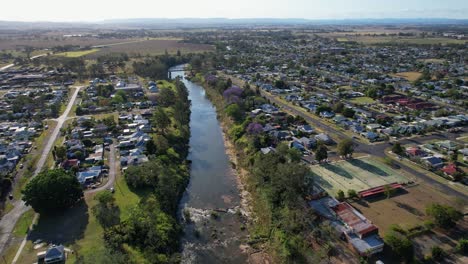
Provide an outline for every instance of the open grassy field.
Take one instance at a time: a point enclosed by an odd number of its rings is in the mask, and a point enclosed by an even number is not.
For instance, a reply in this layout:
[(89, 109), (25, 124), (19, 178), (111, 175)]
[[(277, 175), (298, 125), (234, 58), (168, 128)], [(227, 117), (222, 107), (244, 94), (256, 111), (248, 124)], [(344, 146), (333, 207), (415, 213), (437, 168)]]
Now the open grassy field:
[(75, 58), (80, 57), (91, 54), (100, 50), (96, 48), (93, 49), (77, 51), (64, 52), (55, 54), (57, 56), (61, 56)]
[(406, 228), (410, 228), (421, 224), (429, 218), (425, 215), (425, 207), (433, 203), (445, 204), (455, 206), (456, 202), (454, 198), (424, 183), (422, 183), (408, 187), (403, 191), (398, 193), (389, 199), (384, 197), (373, 199), (355, 201), (351, 204), (361, 212), (379, 228), (379, 232), (384, 235), (392, 224), (398, 224)]
[(53, 47), (57, 46), (74, 45), (84, 47), (88, 46), (107, 45), (117, 43), (128, 42), (130, 41), (141, 40), (141, 38), (125, 39), (108, 38), (82, 37), (65, 37), (59, 36), (49, 37), (45, 37), (39, 38), (23, 39), (25, 38), (17, 39), (19, 38), (0, 39), (0, 51), (7, 50), (14, 50), (26, 46), (30, 46), (39, 49), (44, 49)]
[(401, 72), (393, 75), (393, 76), (398, 77), (404, 78), (412, 82), (417, 80), (422, 74), (418, 72)]
[(367, 104), (371, 104), (375, 103), (375, 100), (369, 97), (358, 97), (351, 99), (350, 102), (356, 104), (363, 105)]
[(159, 55), (163, 54), (167, 51), (168, 53), (175, 54), (179, 49), (181, 53), (188, 53), (201, 52), (214, 51), (214, 46), (202, 44), (183, 43), (178, 40), (174, 39), (151, 39), (143, 41), (135, 42), (131, 42), (124, 44), (115, 45), (111, 45), (103, 47), (97, 52), (87, 56), (92, 58), (96, 57), (100, 55), (112, 53), (122, 53), (147, 55)]
[(315, 181), (329, 193), (332, 195), (336, 195), (339, 189), (345, 192), (350, 189), (360, 191), (374, 187), (396, 182), (408, 182), (409, 180), (399, 172), (371, 158), (361, 158), (357, 159), (336, 162), (331, 164), (317, 165), (311, 167), (312, 174), (315, 176)]
[[(94, 199), (95, 194), (85, 195), (85, 202), (58, 215), (51, 217), (44, 216), (39, 218), (38, 222), (28, 236), (27, 243), (20, 257), (18, 263), (33, 263), (38, 252), (44, 250), (44, 248), (34, 249), (33, 245), (33, 241), (40, 239), (47, 243), (60, 243), (73, 250), (75, 254), (72, 254), (67, 262), (74, 263), (73, 260), (80, 256), (84, 256), (86, 260), (91, 261), (87, 257), (98, 254), (104, 250), (103, 229), (97, 221), (93, 214), (91, 208), (97, 203)], [(121, 220), (125, 220), (130, 216), (132, 207), (139, 203), (141, 195), (146, 195), (143, 193), (135, 193), (129, 188), (121, 174), (118, 168), (116, 172), (115, 195), (116, 202), (120, 210)], [(24, 230), (23, 225), (18, 225), (18, 230)], [(25, 222), (31, 222), (30, 220)]]

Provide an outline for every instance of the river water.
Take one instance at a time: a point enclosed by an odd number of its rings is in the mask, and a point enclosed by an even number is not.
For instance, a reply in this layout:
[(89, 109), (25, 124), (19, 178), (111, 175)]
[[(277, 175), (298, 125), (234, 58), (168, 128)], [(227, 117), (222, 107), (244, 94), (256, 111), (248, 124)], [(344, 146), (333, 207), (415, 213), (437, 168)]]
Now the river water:
[[(184, 225), (184, 235), (182, 239), (182, 263), (247, 263), (247, 255), (242, 249), (248, 232), (241, 230), (242, 220), (239, 214), (240, 198), (235, 175), (226, 152), (221, 128), (216, 115), (216, 109), (206, 96), (204, 88), (186, 79), (182, 79), (189, 92), (189, 98), (191, 102), (191, 112), (190, 127), (191, 131), (189, 160), (191, 160), (190, 182), (180, 203), (180, 211), (189, 210), (191, 217), (191, 222)], [(172, 72), (172, 78), (185, 76), (183, 71)]]

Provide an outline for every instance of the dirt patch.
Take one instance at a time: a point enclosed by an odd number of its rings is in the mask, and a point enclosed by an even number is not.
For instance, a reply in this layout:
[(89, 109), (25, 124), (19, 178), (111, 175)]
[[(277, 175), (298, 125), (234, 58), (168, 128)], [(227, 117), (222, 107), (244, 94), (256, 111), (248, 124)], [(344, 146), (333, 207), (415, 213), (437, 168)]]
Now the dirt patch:
[(454, 199), (427, 185), (422, 183), (414, 186), (407, 187), (404, 192), (398, 193), (389, 199), (382, 197), (371, 200), (362, 200), (351, 203), (352, 205), (360, 211), (379, 228), (379, 233), (383, 236), (392, 224), (398, 224), (405, 228), (409, 228), (419, 225), (428, 218), (425, 214), (425, 210), (426, 206), (432, 203), (446, 204), (447, 205), (455, 206), (455, 202)]

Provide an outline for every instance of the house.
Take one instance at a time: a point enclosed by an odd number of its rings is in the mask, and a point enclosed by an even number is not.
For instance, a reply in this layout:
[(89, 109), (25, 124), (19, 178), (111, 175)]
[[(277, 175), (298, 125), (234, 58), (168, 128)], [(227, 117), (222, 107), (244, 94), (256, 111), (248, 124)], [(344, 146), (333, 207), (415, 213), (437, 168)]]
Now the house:
[(268, 154), (274, 152), (275, 152), (275, 148), (271, 147), (265, 147), (267, 148), (262, 148), (259, 150), (263, 153), (261, 154)]
[(374, 133), (377, 129), (381, 128), (381, 125), (379, 124), (373, 123), (375, 124), (368, 124), (366, 125), (366, 129), (369, 131), (373, 131)]
[(360, 134), (367, 139), (372, 142), (373, 141), (377, 140), (379, 137), (379, 135), (371, 131), (367, 132), (364, 132)]
[(437, 169), (442, 167), (444, 163), (443, 163), (442, 159), (439, 158), (434, 156), (428, 156), (430, 157), (426, 157), (422, 158), (423, 163), (427, 165), (428, 167), (432, 168)]
[(336, 115), (333, 112), (329, 111), (324, 111), (319, 113), (320, 117), (327, 118), (332, 118)]
[(448, 140), (444, 140), (446, 141), (440, 141), (435, 143), (435, 145), (439, 147), (441, 149), (448, 151), (455, 151), (458, 147), (458, 146), (455, 142)]
[(378, 233), (378, 228), (369, 221), (365, 216), (360, 213), (349, 204), (345, 202), (341, 203), (332, 197), (327, 196), (319, 199), (314, 199), (308, 203), (320, 217), (330, 222), (330, 224), (342, 238), (348, 242), (351, 247), (363, 256), (371, 256), (383, 251), (384, 243)]
[(410, 147), (406, 149), (406, 152), (409, 157), (418, 157), (418, 158), (427, 156), (427, 153), (419, 148), (417, 147)]
[(311, 138), (303, 137), (299, 139), (299, 143), (300, 141), (301, 143), (305, 148), (310, 150), (311, 149), (315, 147), (317, 142), (314, 138)]
[(321, 133), (317, 135), (316, 134), (315, 139), (318, 141), (322, 142), (326, 144), (331, 144), (333, 142), (331, 138), (327, 135), (323, 133)]
[(300, 141), (293, 140), (295, 141), (290, 142), (289, 147), (292, 148), (293, 148), (301, 152), (304, 152), (305, 150), (305, 148)]
[(54, 245), (47, 249), (47, 251), (38, 253), (38, 263), (53, 264), (62, 264), (66, 262), (66, 257), (65, 248), (62, 244), (58, 246)]
[(314, 129), (309, 125), (300, 125), (302, 126), (298, 126), (298, 130), (304, 133), (309, 134), (310, 134), (314, 133)]
[(457, 166), (453, 163), (450, 163), (448, 164), (441, 169), (442, 173), (443, 171), (445, 175), (450, 176), (454, 176), (458, 171), (458, 170)]

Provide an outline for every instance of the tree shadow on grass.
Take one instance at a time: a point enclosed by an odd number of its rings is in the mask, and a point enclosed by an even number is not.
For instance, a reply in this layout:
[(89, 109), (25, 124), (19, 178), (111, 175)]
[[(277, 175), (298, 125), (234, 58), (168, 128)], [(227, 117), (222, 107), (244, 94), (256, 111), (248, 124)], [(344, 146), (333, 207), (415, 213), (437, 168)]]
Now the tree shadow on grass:
[(28, 235), (28, 240), (35, 241), (39, 239), (45, 242), (55, 244), (62, 244), (67, 245), (72, 244), (84, 237), (84, 232), (89, 222), (88, 205), (83, 201), (71, 208), (57, 214), (41, 215), (37, 223)]
[(378, 175), (381, 176), (389, 176), (389, 174), (383, 170), (376, 166), (369, 163), (363, 161), (359, 159), (352, 159), (354, 160), (350, 160), (349, 163), (363, 170), (365, 170)]
[(329, 188), (333, 188), (333, 185), (331, 184), (322, 177), (321, 177), (317, 174), (313, 172), (309, 172), (311, 173), (313, 182), (318, 185), (324, 188), (331, 189)]
[(352, 175), (341, 167), (331, 164), (330, 164), (323, 165), (324, 168), (336, 174), (349, 179), (352, 179), (353, 177)]

